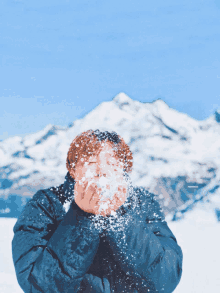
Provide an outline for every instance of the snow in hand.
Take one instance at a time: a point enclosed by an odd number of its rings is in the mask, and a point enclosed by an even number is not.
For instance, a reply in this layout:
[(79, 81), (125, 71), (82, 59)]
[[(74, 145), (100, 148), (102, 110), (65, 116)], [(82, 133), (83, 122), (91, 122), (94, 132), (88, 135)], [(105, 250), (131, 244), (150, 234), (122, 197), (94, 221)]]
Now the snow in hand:
[(108, 209), (109, 204), (113, 199), (115, 194), (118, 190), (119, 184), (123, 184), (126, 182), (124, 181), (119, 183), (117, 175), (113, 172), (112, 171), (111, 176), (106, 177), (102, 176), (97, 179), (94, 178), (94, 174), (92, 173), (90, 169), (89, 168), (85, 174), (85, 178), (84, 176), (79, 182), (82, 185), (85, 180), (89, 180), (87, 189), (92, 183), (96, 183), (98, 188), (101, 188), (102, 190), (101, 194), (102, 196), (100, 201), (99, 212)]
[[(100, 201), (100, 204), (99, 211), (105, 210), (108, 208), (109, 200), (113, 200), (114, 194), (117, 192), (119, 183), (115, 180), (118, 179), (114, 175), (109, 178), (101, 177), (100, 177), (96, 185), (102, 189), (102, 194), (101, 192), (102, 197)], [(107, 188), (108, 184), (110, 187), (110, 189)]]

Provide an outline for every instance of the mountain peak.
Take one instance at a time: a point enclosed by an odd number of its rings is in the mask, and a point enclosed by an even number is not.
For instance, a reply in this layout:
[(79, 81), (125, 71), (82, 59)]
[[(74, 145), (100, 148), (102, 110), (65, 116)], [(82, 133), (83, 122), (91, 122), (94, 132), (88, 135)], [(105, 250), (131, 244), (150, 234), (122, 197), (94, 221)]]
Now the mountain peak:
[(153, 101), (153, 104), (155, 104), (159, 107), (169, 107), (166, 103), (165, 101), (160, 98), (156, 99), (158, 100)]
[(122, 106), (125, 105), (130, 105), (133, 101), (129, 96), (122, 92), (118, 94), (113, 98), (113, 101), (117, 104)]

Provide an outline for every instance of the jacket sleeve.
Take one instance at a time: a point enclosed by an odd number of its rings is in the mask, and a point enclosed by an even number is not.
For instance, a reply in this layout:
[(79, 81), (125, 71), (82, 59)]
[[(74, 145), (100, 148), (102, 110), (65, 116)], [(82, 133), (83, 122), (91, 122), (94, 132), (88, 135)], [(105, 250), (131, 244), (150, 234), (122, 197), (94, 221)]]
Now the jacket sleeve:
[(12, 253), (17, 279), (23, 291), (27, 293), (48, 292), (78, 292), (82, 279), (89, 280), (91, 276), (86, 274), (93, 261), (99, 245), (99, 232), (92, 227), (90, 219), (84, 216), (85, 211), (79, 210), (83, 213), (78, 212), (71, 207), (61, 222), (56, 225), (54, 218), (54, 213), (49, 198), (39, 191), (35, 195), (26, 205), (22, 213), (14, 226), (14, 237), (12, 241)]
[(107, 240), (109, 243), (115, 259), (119, 264), (122, 271), (124, 271), (129, 278), (132, 278), (138, 292), (149, 292), (172, 293), (180, 281), (182, 273), (182, 262), (183, 258), (182, 251), (179, 245), (178, 245), (175, 237), (165, 222), (164, 217), (159, 204), (154, 198), (153, 194), (147, 193), (145, 192), (144, 200), (142, 201), (140, 213), (132, 216), (130, 221), (128, 221), (123, 230), (119, 230), (115, 231), (109, 230), (107, 234)]

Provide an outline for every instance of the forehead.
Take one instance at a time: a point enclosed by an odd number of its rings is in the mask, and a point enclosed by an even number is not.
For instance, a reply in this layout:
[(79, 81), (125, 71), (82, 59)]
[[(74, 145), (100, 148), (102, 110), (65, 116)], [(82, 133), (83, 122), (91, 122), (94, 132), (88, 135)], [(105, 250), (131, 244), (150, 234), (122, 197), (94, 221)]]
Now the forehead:
[(112, 148), (111, 144), (107, 142), (108, 143), (102, 143), (101, 149), (98, 154), (95, 154), (89, 157), (89, 161), (93, 160), (96, 159), (94, 160), (101, 159), (105, 159), (110, 158), (118, 160), (116, 159), (118, 158), (116, 158), (114, 150)]

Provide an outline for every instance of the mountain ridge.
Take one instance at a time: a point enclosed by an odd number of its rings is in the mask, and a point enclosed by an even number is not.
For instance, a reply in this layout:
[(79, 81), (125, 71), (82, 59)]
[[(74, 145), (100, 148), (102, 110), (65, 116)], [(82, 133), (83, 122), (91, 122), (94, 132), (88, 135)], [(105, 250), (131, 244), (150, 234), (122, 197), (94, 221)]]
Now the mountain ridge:
[[(37, 190), (61, 184), (67, 171), (65, 166), (67, 152), (71, 142), (80, 133), (89, 129), (105, 131), (116, 131), (125, 141), (129, 145), (134, 157), (134, 164), (131, 178), (135, 185), (145, 187), (151, 192), (155, 193), (166, 214), (173, 214), (173, 218), (177, 219), (184, 209), (186, 204), (190, 207), (190, 200), (197, 202), (196, 196), (200, 193), (215, 180), (217, 187), (219, 180), (219, 172), (220, 126), (216, 119), (216, 114), (202, 121), (198, 121), (170, 107), (161, 98), (149, 103), (143, 103), (132, 99), (124, 93), (119, 93), (110, 101), (101, 103), (82, 118), (75, 120), (69, 127), (61, 127), (50, 124), (38, 132), (27, 135), (23, 138), (16, 136), (0, 142), (0, 199), (14, 195), (22, 197), (31, 197)], [(207, 193), (213, 195), (208, 188)], [(0, 206), (0, 211), (4, 209)]]

